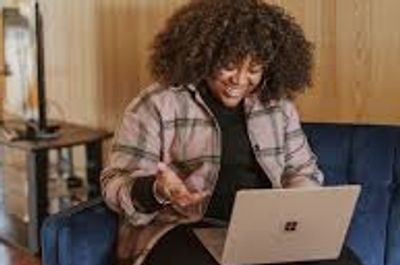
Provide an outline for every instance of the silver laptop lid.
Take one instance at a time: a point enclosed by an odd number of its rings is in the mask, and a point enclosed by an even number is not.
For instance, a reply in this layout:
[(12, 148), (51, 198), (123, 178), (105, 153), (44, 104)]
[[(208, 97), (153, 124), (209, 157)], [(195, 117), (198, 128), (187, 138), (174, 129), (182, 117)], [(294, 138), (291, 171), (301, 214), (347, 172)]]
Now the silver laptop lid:
[(291, 189), (259, 190), (244, 190), (237, 193), (225, 244), (222, 259), (222, 264), (276, 263), (283, 262), (330, 259), (337, 258), (340, 253), (351, 218), (360, 190), (360, 185)]

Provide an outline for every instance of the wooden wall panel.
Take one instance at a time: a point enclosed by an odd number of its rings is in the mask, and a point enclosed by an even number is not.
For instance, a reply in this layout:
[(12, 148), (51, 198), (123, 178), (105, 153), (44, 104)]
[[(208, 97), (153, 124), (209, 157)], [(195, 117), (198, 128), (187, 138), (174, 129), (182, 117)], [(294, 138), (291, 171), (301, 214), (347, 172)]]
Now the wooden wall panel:
[[(148, 46), (157, 31), (162, 27), (165, 20), (176, 8), (189, 0), (150, 1), (146, 0), (41, 0), (44, 7), (48, 93), (51, 115), (72, 121), (112, 129), (125, 106), (140, 90), (151, 82), (147, 69)], [(315, 43), (316, 63), (314, 85), (305, 96), (301, 96), (298, 101), (303, 120), (329, 122), (390, 123), (400, 124), (400, 110), (397, 106), (397, 100), (400, 96), (399, 88), (400, 78), (396, 68), (400, 55), (400, 32), (395, 27), (400, 21), (400, 2), (396, 0), (270, 0), (287, 8), (303, 26), (308, 37)]]
[(3, 33), (3, 16), (1, 11), (0, 13), (0, 119), (1, 121), (4, 117), (3, 116), (3, 105), (5, 94), (5, 78), (6, 70), (4, 62), (4, 57), (3, 50), (4, 52)]
[(97, 35), (96, 14), (97, 6), (95, 0), (75, 1), (42, 1), (42, 5), (45, 28), (46, 71), (48, 106), (51, 116), (80, 123), (97, 125), (97, 115), (96, 111), (99, 104), (98, 92), (103, 86), (100, 79), (102, 74), (97, 69), (99, 58), (97, 58), (97, 53), (99, 42)]
[(366, 100), (368, 97), (368, 93), (371, 89), (371, 0), (341, 0), (336, 2), (338, 11), (336, 16), (337, 34), (336, 42), (337, 46), (336, 54), (338, 66), (337, 73), (337, 89), (339, 93), (339, 97), (336, 101), (340, 104), (338, 110), (334, 113), (337, 115), (337, 119), (346, 121), (347, 119), (351, 120), (362, 121), (366, 104)]
[(298, 104), (302, 113), (302, 118), (309, 121), (334, 120), (336, 118), (331, 115), (336, 113), (337, 105), (336, 101), (326, 100), (333, 98), (339, 100), (336, 80), (337, 73), (336, 72), (337, 67), (336, 50), (336, 0), (327, 0), (321, 1), (317, 0), (305, 1), (285, 0), (287, 1), (274, 1), (285, 7), (296, 19), (302, 26), (308, 39), (314, 43), (315, 49), (315, 65), (313, 82), (313, 86), (306, 91), (305, 96), (301, 96), (298, 100)]
[[(370, 0), (337, 0), (330, 3), (323, 1), (325, 6), (321, 9), (322, 23), (330, 23), (321, 33), (322, 41), (311, 37), (315, 42), (317, 47), (317, 66), (316, 73), (323, 73), (322, 80), (316, 79), (317, 81), (311, 92), (298, 100), (303, 119), (308, 121), (369, 123), (370, 124), (400, 124), (400, 109), (397, 102), (400, 97), (400, 75), (396, 74), (396, 67), (400, 58), (400, 32), (395, 28), (400, 22), (400, 2), (395, 0), (374, 1)], [(335, 34), (330, 34), (326, 30)]]
[(400, 1), (394, 0), (385, 0), (375, 1), (371, 0), (371, 56), (371, 76), (372, 74), (370, 89), (366, 96), (366, 107), (364, 111), (363, 120), (368, 122), (369, 120), (387, 123), (400, 123), (400, 76), (399, 72), (400, 56), (400, 31), (398, 27), (400, 23)]
[[(171, 1), (162, 1), (149, 2), (145, 0), (139, 1), (119, 1), (119, 4), (105, 0), (99, 11), (98, 16), (99, 23), (98, 34), (99, 40), (97, 58), (100, 59), (98, 66), (100, 68), (98, 72), (102, 73), (100, 82), (103, 86), (100, 92), (100, 105), (97, 110), (100, 115), (99, 117), (102, 122), (106, 121), (106, 127), (112, 127), (115, 122), (115, 118), (120, 114), (128, 103), (138, 92), (142, 88), (146, 86), (151, 82), (147, 68), (148, 60), (148, 48), (154, 36), (161, 28), (165, 20), (170, 14), (175, 9), (171, 7)], [(180, 1), (172, 1), (177, 3)]]
[[(148, 47), (153, 37), (163, 24), (165, 20), (176, 7), (185, 2), (177, 0), (170, 1), (122, 0), (87, 0), (83, 1), (77, 0), (59, 1), (43, 0), (45, 25), (48, 95), (51, 101), (50, 110), (52, 117), (60, 117), (75, 122), (112, 129), (126, 105), (138, 92), (142, 88), (150, 83), (149, 75), (146, 67), (147, 63)], [(64, 109), (62, 116), (57, 109)]]

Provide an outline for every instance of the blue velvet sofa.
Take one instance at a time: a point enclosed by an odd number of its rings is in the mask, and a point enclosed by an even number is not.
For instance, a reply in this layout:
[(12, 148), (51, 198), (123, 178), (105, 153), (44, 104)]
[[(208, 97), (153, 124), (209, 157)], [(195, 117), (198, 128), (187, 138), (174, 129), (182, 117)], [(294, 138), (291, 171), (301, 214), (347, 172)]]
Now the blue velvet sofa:
[[(335, 124), (323, 124), (310, 123), (302, 125), (314, 151), (319, 158), (319, 164), (326, 176), (326, 185), (335, 185), (349, 183), (358, 183), (362, 185), (362, 190), (346, 240), (346, 244), (359, 256), (364, 265), (400, 265), (400, 127), (390, 126), (378, 126)], [(115, 244), (117, 221), (116, 215), (104, 206), (104, 202), (99, 198), (47, 218), (44, 223), (41, 231), (42, 259), (44, 265), (106, 265), (113, 263), (113, 251)]]

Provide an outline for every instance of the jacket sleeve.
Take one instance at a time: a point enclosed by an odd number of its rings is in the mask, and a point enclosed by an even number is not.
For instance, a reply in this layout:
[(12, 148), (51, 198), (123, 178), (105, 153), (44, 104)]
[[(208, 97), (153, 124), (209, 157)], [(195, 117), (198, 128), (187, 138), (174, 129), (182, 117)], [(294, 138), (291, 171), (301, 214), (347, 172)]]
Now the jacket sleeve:
[(295, 183), (303, 180), (312, 184), (322, 185), (324, 177), (322, 172), (319, 169), (317, 165), (317, 160), (309, 145), (306, 137), (301, 127), (298, 113), (294, 104), (290, 101), (285, 101), (284, 106), (284, 111), (286, 120), (284, 140), (285, 163), (284, 172), (282, 178), (282, 183), (283, 187), (288, 187)]
[(143, 96), (136, 99), (128, 106), (123, 115), (122, 120), (115, 133), (107, 167), (102, 172), (100, 179), (103, 197), (108, 206), (114, 210), (126, 216), (133, 225), (144, 225), (150, 222), (156, 215), (157, 211), (151, 212), (145, 210), (146, 206), (141, 203), (139, 198), (135, 199), (135, 193), (139, 196), (141, 195), (134, 190), (141, 190), (136, 185), (152, 182), (150, 181), (143, 181), (144, 178), (153, 178), (157, 172), (157, 164), (160, 160), (161, 146), (161, 119), (160, 114), (155, 104), (151, 101), (150, 97)]

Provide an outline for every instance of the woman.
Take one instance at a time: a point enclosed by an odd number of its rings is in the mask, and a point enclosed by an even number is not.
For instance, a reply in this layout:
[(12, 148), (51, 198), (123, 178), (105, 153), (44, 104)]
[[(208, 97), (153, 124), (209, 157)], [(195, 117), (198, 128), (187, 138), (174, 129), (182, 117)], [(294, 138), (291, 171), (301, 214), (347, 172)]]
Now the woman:
[[(101, 180), (104, 197), (109, 206), (121, 213), (118, 251), (119, 263), (156, 265), (181, 264), (217, 264), (193, 235), (190, 227), (204, 224), (205, 217), (229, 221), (234, 197), (237, 190), (255, 188), (296, 188), (321, 185), (323, 177), (301, 129), (297, 112), (291, 100), (296, 94), (311, 84), (311, 74), (313, 63), (313, 52), (311, 43), (306, 40), (302, 30), (292, 17), (279, 7), (257, 0), (200, 0), (190, 2), (175, 13), (155, 39), (150, 60), (152, 73), (156, 82), (140, 94), (127, 108), (120, 126), (116, 133), (108, 167), (102, 173)], [(346, 253), (336, 264), (352, 264)]]

